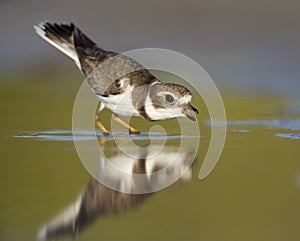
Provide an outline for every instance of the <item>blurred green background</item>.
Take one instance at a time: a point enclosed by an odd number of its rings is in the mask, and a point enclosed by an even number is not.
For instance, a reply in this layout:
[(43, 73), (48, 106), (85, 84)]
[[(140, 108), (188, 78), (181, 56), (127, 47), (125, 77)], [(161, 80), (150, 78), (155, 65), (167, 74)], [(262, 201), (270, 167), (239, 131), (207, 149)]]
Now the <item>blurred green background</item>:
[[(193, 169), (193, 180), (184, 186), (167, 189), (155, 194), (141, 206), (125, 214), (103, 218), (96, 221), (79, 235), (78, 240), (248, 240), (263, 241), (300, 240), (300, 184), (299, 141), (300, 137), (299, 66), (300, 57), (298, 24), (300, 19), (299, 1), (239, 1), (235, 0), (215, 1), (54, 1), (49, 2), (37, 1), (1, 1), (0, 6), (0, 96), (1, 100), (0, 157), (0, 240), (34, 240), (40, 226), (73, 201), (91, 178), (81, 164), (72, 142), (17, 138), (22, 135), (49, 130), (70, 130), (74, 99), (83, 80), (81, 74), (69, 59), (34, 34), (33, 25), (44, 20), (74, 22), (103, 48), (121, 52), (144, 47), (155, 47), (175, 50), (192, 58), (205, 68), (217, 84), (223, 97), (229, 123), (226, 143), (220, 161), (210, 176), (203, 181), (196, 179), (210, 140), (210, 132), (206, 122), (210, 119), (201, 99), (197, 96), (193, 102), (202, 112), (198, 117), (201, 133), (201, 143)], [(133, 120), (136, 127), (147, 130), (152, 124), (141, 120)], [(173, 120), (160, 123), (169, 130), (176, 131), (177, 123)], [(109, 112), (105, 111), (104, 123), (109, 123)]]

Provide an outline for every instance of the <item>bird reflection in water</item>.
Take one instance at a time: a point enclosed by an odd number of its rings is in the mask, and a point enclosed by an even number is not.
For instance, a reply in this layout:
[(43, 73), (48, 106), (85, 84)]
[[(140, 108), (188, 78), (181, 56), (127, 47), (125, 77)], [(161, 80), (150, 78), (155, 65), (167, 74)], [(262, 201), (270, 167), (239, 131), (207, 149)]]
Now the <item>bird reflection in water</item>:
[[(190, 181), (192, 177), (191, 166), (195, 153), (189, 152), (182, 152), (178, 153), (178, 150), (172, 146), (166, 146), (161, 150), (160, 145), (149, 145), (148, 147), (140, 148), (139, 152), (135, 158), (123, 153), (113, 146), (114, 152), (109, 158), (105, 158), (102, 153), (99, 158), (99, 168), (96, 175), (101, 175), (102, 183), (95, 179), (91, 180), (76, 200), (71, 204), (67, 208), (39, 230), (38, 235), (38, 240), (52, 240), (67, 236), (74, 237), (90, 224), (98, 218), (113, 214), (118, 214), (132, 210), (140, 205), (156, 192), (149, 192), (138, 194), (132, 194), (136, 190), (149, 189), (152, 185), (156, 186), (160, 184), (174, 180), (173, 186)], [(108, 162), (128, 174), (127, 176), (118, 175), (109, 169)], [(135, 178), (136, 174), (144, 174), (145, 178), (141, 181)], [(110, 188), (102, 184), (103, 180), (109, 184)], [(132, 147), (124, 148), (128, 150)]]

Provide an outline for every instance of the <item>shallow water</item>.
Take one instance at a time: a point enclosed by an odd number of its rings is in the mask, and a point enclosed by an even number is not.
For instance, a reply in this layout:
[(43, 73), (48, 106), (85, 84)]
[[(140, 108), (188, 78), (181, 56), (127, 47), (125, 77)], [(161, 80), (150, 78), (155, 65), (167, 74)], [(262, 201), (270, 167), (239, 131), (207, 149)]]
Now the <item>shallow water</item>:
[[(264, 96), (252, 98), (230, 93), (224, 96), (228, 120), (228, 129), (226, 143), (221, 157), (216, 167), (206, 179), (199, 181), (198, 176), (210, 139), (210, 130), (207, 111), (200, 100), (193, 100), (202, 110), (198, 117), (201, 136), (184, 136), (186, 142), (200, 137), (200, 145), (193, 163), (190, 177), (175, 185), (141, 199), (138, 205), (129, 205), (126, 211), (114, 211), (115, 214), (100, 214), (83, 227), (77, 235), (77, 240), (240, 240), (273, 240), (300, 240), (300, 179), (299, 146), (300, 118), (296, 115), (290, 116), (284, 111), (288, 106), (285, 100)], [(0, 103), (2, 112), (1, 121), (1, 171), (0, 240), (35, 240), (40, 229), (63, 211), (67, 207), (76, 201), (81, 192), (92, 185), (92, 178), (83, 166), (78, 157), (73, 142), (71, 123), (73, 102), (80, 83), (71, 83), (67, 80), (17, 80), (13, 83), (1, 82), (1, 97), (6, 100)], [(115, 132), (116, 136), (123, 141), (131, 141), (142, 146), (149, 144), (149, 128), (152, 124), (138, 119), (131, 122), (143, 133), (139, 136), (130, 136), (124, 132)], [(176, 120), (159, 122), (167, 132), (167, 147), (177, 146), (182, 139)], [(96, 139), (89, 130), (80, 130), (74, 134), (85, 144)], [(115, 153), (115, 146), (111, 137), (102, 137), (106, 150), (112, 157)], [(153, 132), (150, 136), (157, 140), (165, 139), (161, 132)], [(104, 111), (104, 123), (109, 124), (109, 111)], [(109, 191), (103, 197), (116, 195)]]

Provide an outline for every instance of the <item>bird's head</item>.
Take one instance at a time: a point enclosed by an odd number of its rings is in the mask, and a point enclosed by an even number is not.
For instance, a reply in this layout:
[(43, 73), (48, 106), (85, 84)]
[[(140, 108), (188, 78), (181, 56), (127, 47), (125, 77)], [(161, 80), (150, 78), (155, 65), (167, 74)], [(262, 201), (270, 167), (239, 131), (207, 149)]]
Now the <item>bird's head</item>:
[(192, 93), (185, 87), (181, 85), (170, 83), (156, 83), (151, 86), (149, 93), (148, 102), (145, 107), (148, 115), (153, 120), (160, 120), (165, 119), (185, 116), (194, 122), (196, 119), (191, 112), (199, 113), (197, 109), (191, 105)]

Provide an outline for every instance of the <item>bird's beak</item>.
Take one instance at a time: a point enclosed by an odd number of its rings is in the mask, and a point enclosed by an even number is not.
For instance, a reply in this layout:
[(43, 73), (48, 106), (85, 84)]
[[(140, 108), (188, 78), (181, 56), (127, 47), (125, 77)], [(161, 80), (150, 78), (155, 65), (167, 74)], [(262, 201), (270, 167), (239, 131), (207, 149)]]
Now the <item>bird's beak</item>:
[(183, 114), (189, 119), (193, 121), (196, 121), (196, 118), (191, 114), (191, 110), (192, 111), (198, 114), (199, 112), (195, 107), (190, 104), (192, 103), (188, 103), (184, 106), (183, 110)]

